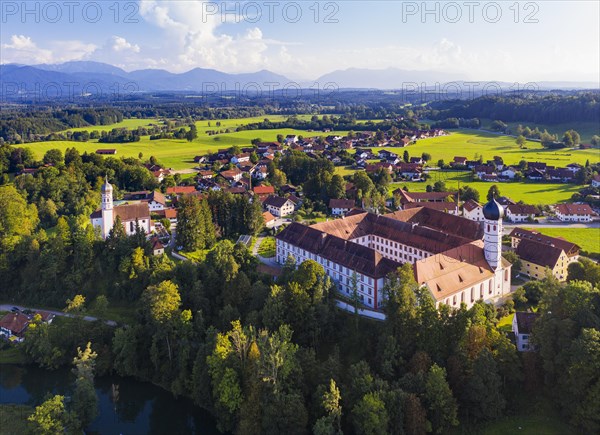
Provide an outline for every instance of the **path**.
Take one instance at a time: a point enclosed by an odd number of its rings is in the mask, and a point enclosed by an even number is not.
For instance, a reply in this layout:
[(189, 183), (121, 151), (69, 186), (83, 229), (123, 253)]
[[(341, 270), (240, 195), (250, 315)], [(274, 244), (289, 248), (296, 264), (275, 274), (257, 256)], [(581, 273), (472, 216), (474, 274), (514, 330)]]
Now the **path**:
[[(35, 312), (39, 311), (43, 311), (56, 315), (54, 316), (59, 316), (73, 318), (79, 317), (76, 315), (59, 311), (43, 309), (33, 308), (16, 305), (8, 304), (0, 305), (0, 311), (11, 311), (15, 307), (22, 311), (27, 309)], [(96, 321), (101, 319), (90, 316), (82, 316), (83, 320), (88, 321)], [(117, 322), (110, 320), (106, 320), (105, 323), (110, 326), (117, 326)]]
[(276, 261), (275, 257), (267, 258), (259, 255), (258, 252), (259, 247), (262, 242), (262, 241), (266, 238), (262, 236), (258, 236), (256, 241), (253, 247), (252, 248), (252, 254), (262, 263), (268, 266), (277, 268), (281, 268), (281, 264), (280, 266)]

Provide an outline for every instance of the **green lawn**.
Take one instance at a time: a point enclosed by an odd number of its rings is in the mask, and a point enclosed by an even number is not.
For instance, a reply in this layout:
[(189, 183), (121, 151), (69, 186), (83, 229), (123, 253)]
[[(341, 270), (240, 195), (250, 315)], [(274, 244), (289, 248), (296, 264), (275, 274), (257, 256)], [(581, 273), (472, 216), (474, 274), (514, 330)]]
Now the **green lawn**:
[(528, 141), (525, 145), (527, 149), (520, 149), (515, 143), (515, 138), (474, 130), (451, 130), (451, 135), (421, 140), (403, 149), (399, 148), (385, 148), (401, 154), (407, 149), (411, 156), (420, 156), (424, 152), (430, 153), (434, 164), (442, 158), (447, 164), (456, 156), (462, 156), (472, 159), (476, 153), (483, 156), (484, 160), (491, 159), (495, 156), (501, 156), (506, 164), (512, 165), (517, 164), (522, 160), (545, 162), (554, 166), (564, 166), (569, 163), (579, 163), (584, 164), (588, 159), (592, 162), (600, 161), (600, 153), (599, 149), (581, 150), (577, 149), (547, 150), (542, 147), (540, 143)]
[(435, 171), (431, 173), (431, 179), (426, 182), (399, 182), (390, 184), (390, 191), (406, 186), (410, 191), (421, 192), (426, 190), (427, 184), (432, 184), (438, 181), (444, 181), (448, 190), (457, 190), (461, 186), (468, 185), (478, 190), (480, 194), (480, 201), (485, 200), (489, 189), (494, 183), (498, 186), (501, 195), (509, 197), (515, 201), (523, 201), (529, 204), (552, 204), (567, 201), (571, 198), (572, 194), (578, 192), (581, 187), (573, 184), (534, 182), (529, 181), (519, 182), (511, 182), (493, 183), (478, 181), (480, 182), (471, 182), (471, 172), (461, 172), (445, 171), (439, 172)]
[(198, 262), (202, 262), (204, 261), (209, 250), (198, 250), (189, 252), (183, 251), (179, 251), (178, 253), (192, 261)]
[(27, 420), (28, 416), (34, 412), (34, 409), (26, 405), (2, 404), (0, 407), (0, 435), (20, 435), (30, 433), (30, 427)]
[(525, 416), (506, 417), (497, 421), (488, 424), (482, 427), (480, 433), (484, 435), (503, 435), (512, 434), (535, 435), (567, 435), (575, 433), (571, 427), (565, 424), (559, 416), (547, 415), (531, 415)]
[(527, 228), (527, 229), (539, 232), (546, 235), (554, 237), (561, 237), (580, 246), (585, 251), (589, 253), (600, 253), (600, 230), (597, 228), (547, 228), (539, 226), (534, 228)]
[(258, 254), (263, 257), (268, 258), (274, 257), (276, 253), (275, 238), (273, 237), (265, 237), (262, 241), (258, 249)]
[(513, 313), (500, 319), (497, 324), (497, 328), (505, 332), (511, 332), (512, 330), (512, 323), (514, 315), (514, 313)]
[[(582, 143), (590, 143), (592, 135), (600, 135), (600, 123), (596, 122), (574, 122), (549, 125), (551, 124), (541, 124), (524, 121), (519, 121), (515, 122), (508, 122), (506, 123), (513, 132), (515, 132), (518, 125), (527, 126), (533, 129), (537, 126), (541, 132), (545, 129), (550, 133), (558, 135), (559, 140), (562, 139), (564, 132), (573, 129), (577, 131), (580, 134)], [(488, 129), (492, 122), (490, 119), (481, 119), (482, 127)]]

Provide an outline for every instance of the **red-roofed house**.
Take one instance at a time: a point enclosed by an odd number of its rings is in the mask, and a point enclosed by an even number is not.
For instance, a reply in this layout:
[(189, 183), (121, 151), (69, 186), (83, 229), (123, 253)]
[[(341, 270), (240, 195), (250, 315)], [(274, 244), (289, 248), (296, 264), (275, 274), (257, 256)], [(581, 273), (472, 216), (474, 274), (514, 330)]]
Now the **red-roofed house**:
[(260, 185), (262, 186), (257, 186), (253, 188), (253, 190), (254, 194), (258, 196), (258, 197), (261, 201), (267, 198), (271, 195), (274, 195), (275, 191), (273, 186), (272, 186)]
[(567, 222), (591, 222), (593, 218), (596, 214), (589, 205), (585, 204), (559, 204), (555, 206), (556, 214), (557, 218), (562, 221)]

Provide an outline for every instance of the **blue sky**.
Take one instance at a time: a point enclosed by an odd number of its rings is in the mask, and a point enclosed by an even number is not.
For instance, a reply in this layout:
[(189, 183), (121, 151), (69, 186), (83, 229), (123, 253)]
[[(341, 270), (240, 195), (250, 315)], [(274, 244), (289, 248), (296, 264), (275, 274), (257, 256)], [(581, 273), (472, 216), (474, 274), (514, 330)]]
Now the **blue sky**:
[(404, 69), (445, 71), (459, 74), (466, 79), (526, 82), (543, 80), (598, 81), (600, 60), (599, 1), (475, 2), (442, 2), (348, 1), (326, 2), (249, 1), (235, 2), (168, 1), (147, 0), (112, 2), (75, 1), (71, 7), (68, 2), (25, 2), (2, 0), (1, 5), (0, 58), (1, 63), (55, 63), (73, 60), (95, 60), (105, 62), (130, 70), (145, 68), (160, 68), (175, 72), (186, 71), (195, 67), (212, 68), (228, 72), (248, 72), (266, 69), (297, 79), (314, 79), (329, 71), (354, 67), (377, 69), (393, 67)]

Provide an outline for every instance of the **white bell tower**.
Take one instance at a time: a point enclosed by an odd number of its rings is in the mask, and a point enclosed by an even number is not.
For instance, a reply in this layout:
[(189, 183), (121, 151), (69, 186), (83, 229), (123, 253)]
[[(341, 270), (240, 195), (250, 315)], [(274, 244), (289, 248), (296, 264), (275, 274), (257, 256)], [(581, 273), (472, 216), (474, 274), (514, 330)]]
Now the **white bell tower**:
[(101, 230), (103, 239), (107, 238), (109, 233), (113, 226), (114, 219), (113, 200), (113, 189), (112, 185), (108, 183), (108, 177), (106, 177), (105, 182), (101, 189), (101, 201), (102, 225)]
[(502, 242), (503, 228), (502, 219), (504, 215), (504, 210), (502, 206), (493, 199), (483, 207), (484, 222), (484, 248), (485, 258), (492, 270), (496, 271), (502, 264)]

